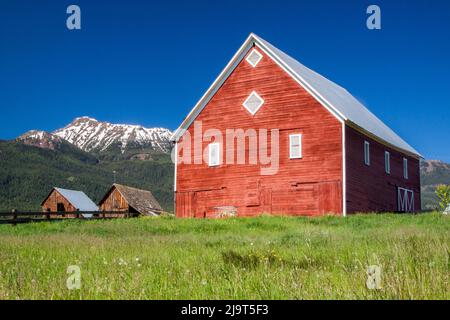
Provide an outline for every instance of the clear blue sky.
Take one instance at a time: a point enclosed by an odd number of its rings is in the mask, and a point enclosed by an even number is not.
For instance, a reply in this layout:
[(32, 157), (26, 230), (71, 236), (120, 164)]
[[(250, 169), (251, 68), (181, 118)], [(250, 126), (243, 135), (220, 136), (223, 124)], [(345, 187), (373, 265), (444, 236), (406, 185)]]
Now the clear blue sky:
[[(176, 128), (250, 33), (254, 32), (316, 71), (345, 87), (428, 159), (450, 160), (450, 1), (366, 1), (362, 0), (328, 1), (322, 0), (258, 1), (210, 1), (66, 0), (0, 0), (0, 139), (10, 139), (30, 129), (55, 130), (78, 116), (88, 115), (104, 121)], [(366, 27), (366, 7), (377, 3), (382, 9), (382, 31), (369, 31)], [(66, 7), (71, 4), (80, 5), (82, 13), (82, 31), (69, 31), (66, 27)]]

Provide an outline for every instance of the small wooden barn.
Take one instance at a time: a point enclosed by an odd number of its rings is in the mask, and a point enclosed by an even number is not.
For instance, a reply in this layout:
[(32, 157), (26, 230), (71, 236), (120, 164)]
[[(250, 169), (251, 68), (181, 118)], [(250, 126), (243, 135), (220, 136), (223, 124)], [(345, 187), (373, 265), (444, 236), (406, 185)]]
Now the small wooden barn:
[[(41, 203), (42, 211), (45, 212), (69, 212), (67, 213), (76, 212), (87, 212), (98, 211), (98, 207), (84, 192), (75, 190), (71, 190), (54, 187), (47, 196)], [(75, 215), (69, 215), (62, 216), (67, 218), (74, 217), (78, 217)], [(88, 218), (92, 216), (89, 214), (84, 214), (83, 217)]]
[[(114, 184), (99, 203), (100, 211), (107, 211), (128, 212), (130, 216), (146, 215), (153, 216), (159, 215), (163, 210), (162, 208), (151, 192), (147, 190), (143, 190), (118, 184)], [(125, 216), (125, 214), (118, 213), (118, 216)]]

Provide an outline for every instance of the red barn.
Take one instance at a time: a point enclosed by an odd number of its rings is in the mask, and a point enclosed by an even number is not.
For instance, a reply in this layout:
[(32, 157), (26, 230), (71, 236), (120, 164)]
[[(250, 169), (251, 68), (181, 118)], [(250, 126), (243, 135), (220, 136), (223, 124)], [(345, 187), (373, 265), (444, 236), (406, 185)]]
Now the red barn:
[(294, 215), (320, 215), (330, 213), (344, 215), (348, 213), (378, 211), (416, 211), (421, 209), (419, 164), (421, 155), (380, 120), (346, 90), (308, 68), (256, 35), (251, 34), (219, 76), (185, 119), (172, 138), (175, 144), (176, 163), (175, 168), (175, 207), (177, 217), (214, 217), (226, 215), (250, 216), (264, 213)]

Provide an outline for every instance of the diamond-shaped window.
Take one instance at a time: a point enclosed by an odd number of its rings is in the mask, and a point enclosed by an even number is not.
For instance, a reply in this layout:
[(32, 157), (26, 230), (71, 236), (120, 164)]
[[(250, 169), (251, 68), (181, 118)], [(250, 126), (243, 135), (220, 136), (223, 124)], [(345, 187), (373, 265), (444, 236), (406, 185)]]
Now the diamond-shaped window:
[(256, 67), (259, 62), (260, 62), (263, 57), (261, 53), (260, 53), (255, 49), (254, 48), (248, 56), (247, 56), (246, 60), (252, 67)]
[(254, 90), (242, 105), (253, 115), (256, 114), (256, 113), (264, 103), (264, 101)]

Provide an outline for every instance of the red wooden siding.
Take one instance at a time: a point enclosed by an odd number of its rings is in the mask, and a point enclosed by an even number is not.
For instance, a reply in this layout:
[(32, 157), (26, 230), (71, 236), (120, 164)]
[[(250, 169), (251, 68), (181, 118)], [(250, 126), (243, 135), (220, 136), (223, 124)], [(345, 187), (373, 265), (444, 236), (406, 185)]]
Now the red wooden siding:
[[(346, 185), (347, 213), (377, 211), (389, 212), (397, 211), (397, 188), (401, 187), (414, 190), (414, 204), (416, 212), (421, 209), (420, 188), (420, 177), (419, 160), (405, 155), (395, 150), (377, 142), (367, 137), (354, 129), (346, 126), (346, 177), (347, 181)], [(364, 165), (364, 141), (370, 142), (370, 166)], [(390, 152), (390, 174), (387, 174), (385, 170), (385, 151)], [(403, 158), (408, 158), (408, 179), (404, 179), (403, 174)]]
[[(217, 213), (217, 207), (226, 206), (236, 207), (238, 216), (256, 215), (264, 212), (276, 214), (301, 215), (316, 215), (331, 212), (342, 213), (342, 124), (270, 58), (265, 55), (256, 68), (251, 67), (244, 58), (196, 119), (202, 122), (203, 132), (212, 128), (219, 129), (225, 138), (225, 129), (279, 129), (280, 141), (280, 152), (279, 169), (276, 175), (264, 176), (260, 173), (261, 165), (252, 165), (248, 164), (222, 164), (216, 167), (210, 167), (206, 164), (179, 164), (177, 168), (176, 213), (178, 217), (214, 217)], [(302, 133), (302, 159), (289, 160), (289, 134)], [(242, 104), (254, 89), (266, 102), (253, 117)], [(194, 137), (194, 124), (187, 129)], [(203, 142), (203, 151), (210, 142)], [(223, 144), (222, 153), (226, 154)], [(190, 155), (193, 159), (193, 149)]]

